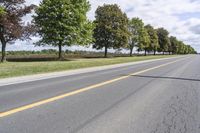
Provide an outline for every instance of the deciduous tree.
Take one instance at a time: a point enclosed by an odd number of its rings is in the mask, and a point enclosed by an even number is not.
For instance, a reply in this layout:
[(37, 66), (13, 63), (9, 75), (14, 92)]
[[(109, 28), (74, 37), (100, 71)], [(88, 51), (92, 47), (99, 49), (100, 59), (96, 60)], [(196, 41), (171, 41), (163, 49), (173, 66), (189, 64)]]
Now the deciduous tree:
[(140, 36), (142, 36), (142, 32), (144, 24), (142, 20), (138, 18), (133, 18), (130, 20), (129, 21), (128, 29), (130, 33), (129, 42), (128, 48), (130, 49), (130, 56), (132, 56), (133, 50), (134, 47), (137, 46), (140, 42)]
[(85, 45), (91, 43), (93, 39), (92, 40), (93, 29), (94, 27), (92, 23), (88, 20), (86, 15), (87, 13), (90, 9), (90, 5), (88, 1), (86, 0), (44, 0), (40, 3), (39, 7), (36, 10), (36, 14), (34, 17), (34, 22), (36, 26), (37, 30), (38, 33), (41, 38), (41, 40), (36, 44), (39, 45), (46, 45), (57, 46), (59, 49), (59, 58), (61, 61), (62, 57), (62, 47), (64, 46), (81, 45)]
[(6, 59), (6, 45), (18, 39), (24, 40), (25, 39), (29, 39), (30, 34), (32, 26), (29, 24), (27, 25), (23, 22), (22, 17), (24, 17), (26, 14), (31, 13), (31, 12), (35, 6), (34, 5), (26, 6), (25, 4), (25, 0), (1, 0), (0, 3), (0, 39), (2, 46), (2, 51), (1, 62), (5, 61)]
[(150, 37), (146, 29), (143, 27), (141, 36), (140, 37), (140, 43), (141, 45), (139, 46), (142, 46), (140, 49), (145, 51), (145, 57), (147, 55), (147, 51), (150, 45)]
[(178, 43), (179, 43), (176, 37), (172, 36), (171, 35), (170, 40), (172, 51), (171, 50), (172, 54), (177, 54), (178, 52)]
[(100, 49), (105, 48), (105, 57), (107, 57), (107, 52), (108, 48), (111, 48), (118, 49), (122, 47), (125, 47), (128, 43), (129, 34), (128, 29), (128, 19), (126, 14), (122, 12), (118, 5), (114, 4), (115, 5), (108, 5), (104, 4), (106, 5), (100, 6), (97, 8), (95, 17), (96, 19), (94, 22), (96, 26), (96, 27), (94, 30), (94, 37), (95, 41), (93, 47), (97, 49)]
[(170, 42), (169, 37), (168, 38), (169, 33), (166, 29), (162, 28), (158, 28), (160, 29), (157, 29), (158, 38), (159, 42), (158, 40), (159, 44), (159, 52), (163, 52), (164, 55), (164, 52), (168, 51), (169, 46)]
[(154, 55), (155, 55), (157, 50), (159, 47), (158, 38), (157, 31), (150, 25), (146, 25), (145, 27), (147, 31), (150, 38), (150, 44), (148, 48), (148, 51), (154, 51)]

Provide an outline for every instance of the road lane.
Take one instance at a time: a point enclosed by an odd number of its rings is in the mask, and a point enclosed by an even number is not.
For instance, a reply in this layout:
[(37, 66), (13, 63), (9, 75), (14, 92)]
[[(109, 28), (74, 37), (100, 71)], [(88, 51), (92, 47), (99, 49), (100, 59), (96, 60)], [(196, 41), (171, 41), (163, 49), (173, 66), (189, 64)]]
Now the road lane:
[[(199, 113), (198, 109), (200, 103), (198, 98), (200, 85), (199, 87), (200, 72), (199, 68), (200, 64), (197, 60), (200, 60), (200, 56), (194, 56), (173, 64), (135, 76), (130, 76), (129, 78), (83, 93), (62, 99), (61, 100), (28, 110), (0, 119), (0, 132), (4, 133), (21, 132), (19, 133), (32, 132), (40, 133), (45, 132), (53, 133), (80, 132), (103, 132), (107, 133), (126, 132), (159, 132), (182, 132), (199, 133)], [(126, 72), (125, 70), (117, 72), (120, 75), (116, 76), (126, 75), (135, 70), (141, 70), (149, 66), (146, 64), (143, 66), (140, 65), (136, 66), (130, 66), (130, 70)], [(153, 66), (158, 65), (165, 62), (155, 62), (149, 65)]]
[(124, 75), (126, 75), (143, 70), (163, 64), (177, 60), (178, 59), (174, 58), (172, 59), (162, 60), (158, 61), (140, 64), (133, 65), (125, 67), (123, 67), (101, 71), (87, 73), (70, 76), (66, 76), (62, 77), (43, 80), (17, 84), (13, 85), (0, 86), (0, 112), (2, 112), (15, 108), (25, 105), (29, 104), (56, 96), (77, 90), (78, 89), (86, 87), (103, 82), (113, 79), (118, 78)]
[(26, 105), (24, 105), (20, 107), (14, 108), (10, 110), (3, 112), (0, 113), (0, 118), (3, 117), (5, 117), (13, 114), (18, 113), (22, 111), (37, 107), (43, 105), (47, 104), (48, 103), (56, 101), (70, 96), (77, 95), (77, 94), (86, 92), (91, 90), (94, 89), (108, 85), (118, 81), (123, 80), (130, 77), (131, 76), (139, 75), (140, 74), (157, 69), (161, 68), (162, 67), (170, 65), (179, 61), (183, 60), (184, 59), (181, 59), (177, 60), (170, 62), (157, 66), (142, 70), (137, 72), (122, 76), (117, 78), (111, 79), (110, 80), (99, 83), (93, 85), (78, 89), (74, 91), (66, 93), (56, 96), (46, 99), (33, 103)]
[(143, 74), (138, 78), (143, 78), (143, 81), (149, 79), (155, 80), (154, 81), (145, 86), (133, 96), (129, 97), (117, 106), (108, 111), (103, 115), (99, 117), (90, 123), (79, 129), (78, 131), (83, 133), (90, 132), (97, 133), (101, 132), (112, 133), (119, 133), (123, 132), (130, 133), (128, 132), (135, 133), (200, 133), (200, 89), (199, 91), (200, 85), (200, 71), (199, 69), (200, 63), (195, 63), (199, 61), (199, 57), (198, 59), (186, 62), (185, 64), (179, 67), (164, 74), (159, 75), (159, 74), (149, 72), (145, 74)]

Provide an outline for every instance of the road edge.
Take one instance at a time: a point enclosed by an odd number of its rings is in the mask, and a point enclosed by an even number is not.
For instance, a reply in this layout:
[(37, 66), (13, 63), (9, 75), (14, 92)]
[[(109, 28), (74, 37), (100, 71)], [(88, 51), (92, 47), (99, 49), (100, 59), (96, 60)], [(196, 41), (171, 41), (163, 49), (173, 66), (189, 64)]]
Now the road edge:
[(15, 77), (0, 79), (0, 86), (5, 86), (14, 84), (18, 84), (23, 83), (37, 81), (48, 79), (56, 78), (60, 77), (69, 76), (80, 74), (88, 73), (91, 72), (95, 72), (104, 70), (108, 70), (110, 69), (123, 67), (133, 65), (145, 63), (157, 61), (170, 59), (177, 58), (181, 58), (186, 56), (178, 56), (176, 57), (171, 57), (158, 59), (154, 59), (148, 60), (140, 61), (125, 63), (117, 64), (113, 65), (109, 65), (94, 67), (84, 68), (72, 70), (63, 71), (59, 72), (53, 72), (41, 74), (30, 75), (24, 76)]

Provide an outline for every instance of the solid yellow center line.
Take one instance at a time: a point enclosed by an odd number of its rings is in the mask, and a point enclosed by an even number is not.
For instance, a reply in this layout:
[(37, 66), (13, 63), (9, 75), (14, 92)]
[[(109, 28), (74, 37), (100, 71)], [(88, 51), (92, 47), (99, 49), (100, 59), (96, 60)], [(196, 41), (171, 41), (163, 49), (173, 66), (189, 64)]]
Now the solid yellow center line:
[(36, 107), (42, 105), (55, 101), (71, 96), (84, 92), (100, 87), (106, 85), (110, 84), (114, 82), (128, 78), (128, 77), (140, 74), (156, 69), (169, 65), (178, 61), (182, 60), (183, 59), (178, 59), (180, 60), (177, 60), (167, 63), (154, 67), (137, 72), (130, 74), (126, 76), (124, 76), (107, 81), (93, 85), (83, 88), (79, 89), (78, 90), (67, 93), (57, 96), (50, 98), (37, 102), (27, 105), (23, 106), (10, 110), (3, 112), (0, 113), (0, 118), (8, 116), (22, 111)]

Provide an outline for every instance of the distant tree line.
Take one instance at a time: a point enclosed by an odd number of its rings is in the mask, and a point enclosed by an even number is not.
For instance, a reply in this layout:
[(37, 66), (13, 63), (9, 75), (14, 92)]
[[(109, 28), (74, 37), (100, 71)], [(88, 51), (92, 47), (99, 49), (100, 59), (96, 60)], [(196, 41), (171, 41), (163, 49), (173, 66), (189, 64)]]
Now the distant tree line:
[[(4, 0), (0, 2), (0, 40), (2, 47), (2, 52), (1, 60), (2, 62), (6, 60), (6, 46), (8, 43), (12, 43), (18, 39), (22, 40), (29, 39), (31, 35), (38, 36), (42, 39), (35, 44), (40, 46), (49, 45), (58, 47), (59, 53), (59, 59), (62, 60), (62, 47), (66, 46), (79, 45), (83, 46), (93, 44), (93, 48), (98, 49), (105, 49), (105, 57), (107, 57), (108, 49), (126, 49), (130, 50), (130, 56), (132, 56), (134, 48), (137, 48), (137, 52), (144, 51), (145, 55), (150, 52), (154, 53), (154, 55), (158, 52), (173, 54), (194, 54), (197, 52), (191, 46), (184, 43), (173, 36), (169, 36), (169, 32), (163, 28), (156, 29), (150, 25), (145, 25), (140, 18), (133, 18), (129, 19), (125, 13), (120, 8), (117, 4), (106, 4), (98, 7), (95, 13), (95, 19), (93, 22), (87, 19), (87, 13), (90, 9), (90, 3), (86, 0), (44, 0), (37, 6), (33, 5), (27, 6), (25, 4), (25, 0)], [(32, 23), (24, 24), (22, 18), (27, 14), (32, 12), (34, 9), (35, 13)]]
[[(14, 57), (17, 61), (18, 58), (26, 58), (24, 59), (31, 58), (29, 59), (37, 57), (40, 58), (54, 58), (56, 60), (59, 53), (58, 52), (56, 49), (43, 49), (45, 50), (37, 51), (39, 50), (35, 51), (22, 50), (20, 51), (8, 51), (6, 52), (7, 56), (7, 60), (9, 61), (13, 59)], [(71, 58), (102, 58), (102, 56), (104, 53), (104, 51), (96, 51), (78, 50), (73, 51), (69, 50), (63, 50), (63, 56), (64, 58), (68, 57), (67, 58), (73, 57)], [(111, 57), (128, 57), (129, 55), (128, 53), (124, 53), (120, 51), (116, 51), (114, 52), (108, 52), (108, 56)], [(0, 53), (1, 55), (1, 51)], [(68, 59), (64, 59), (66, 60)]]

